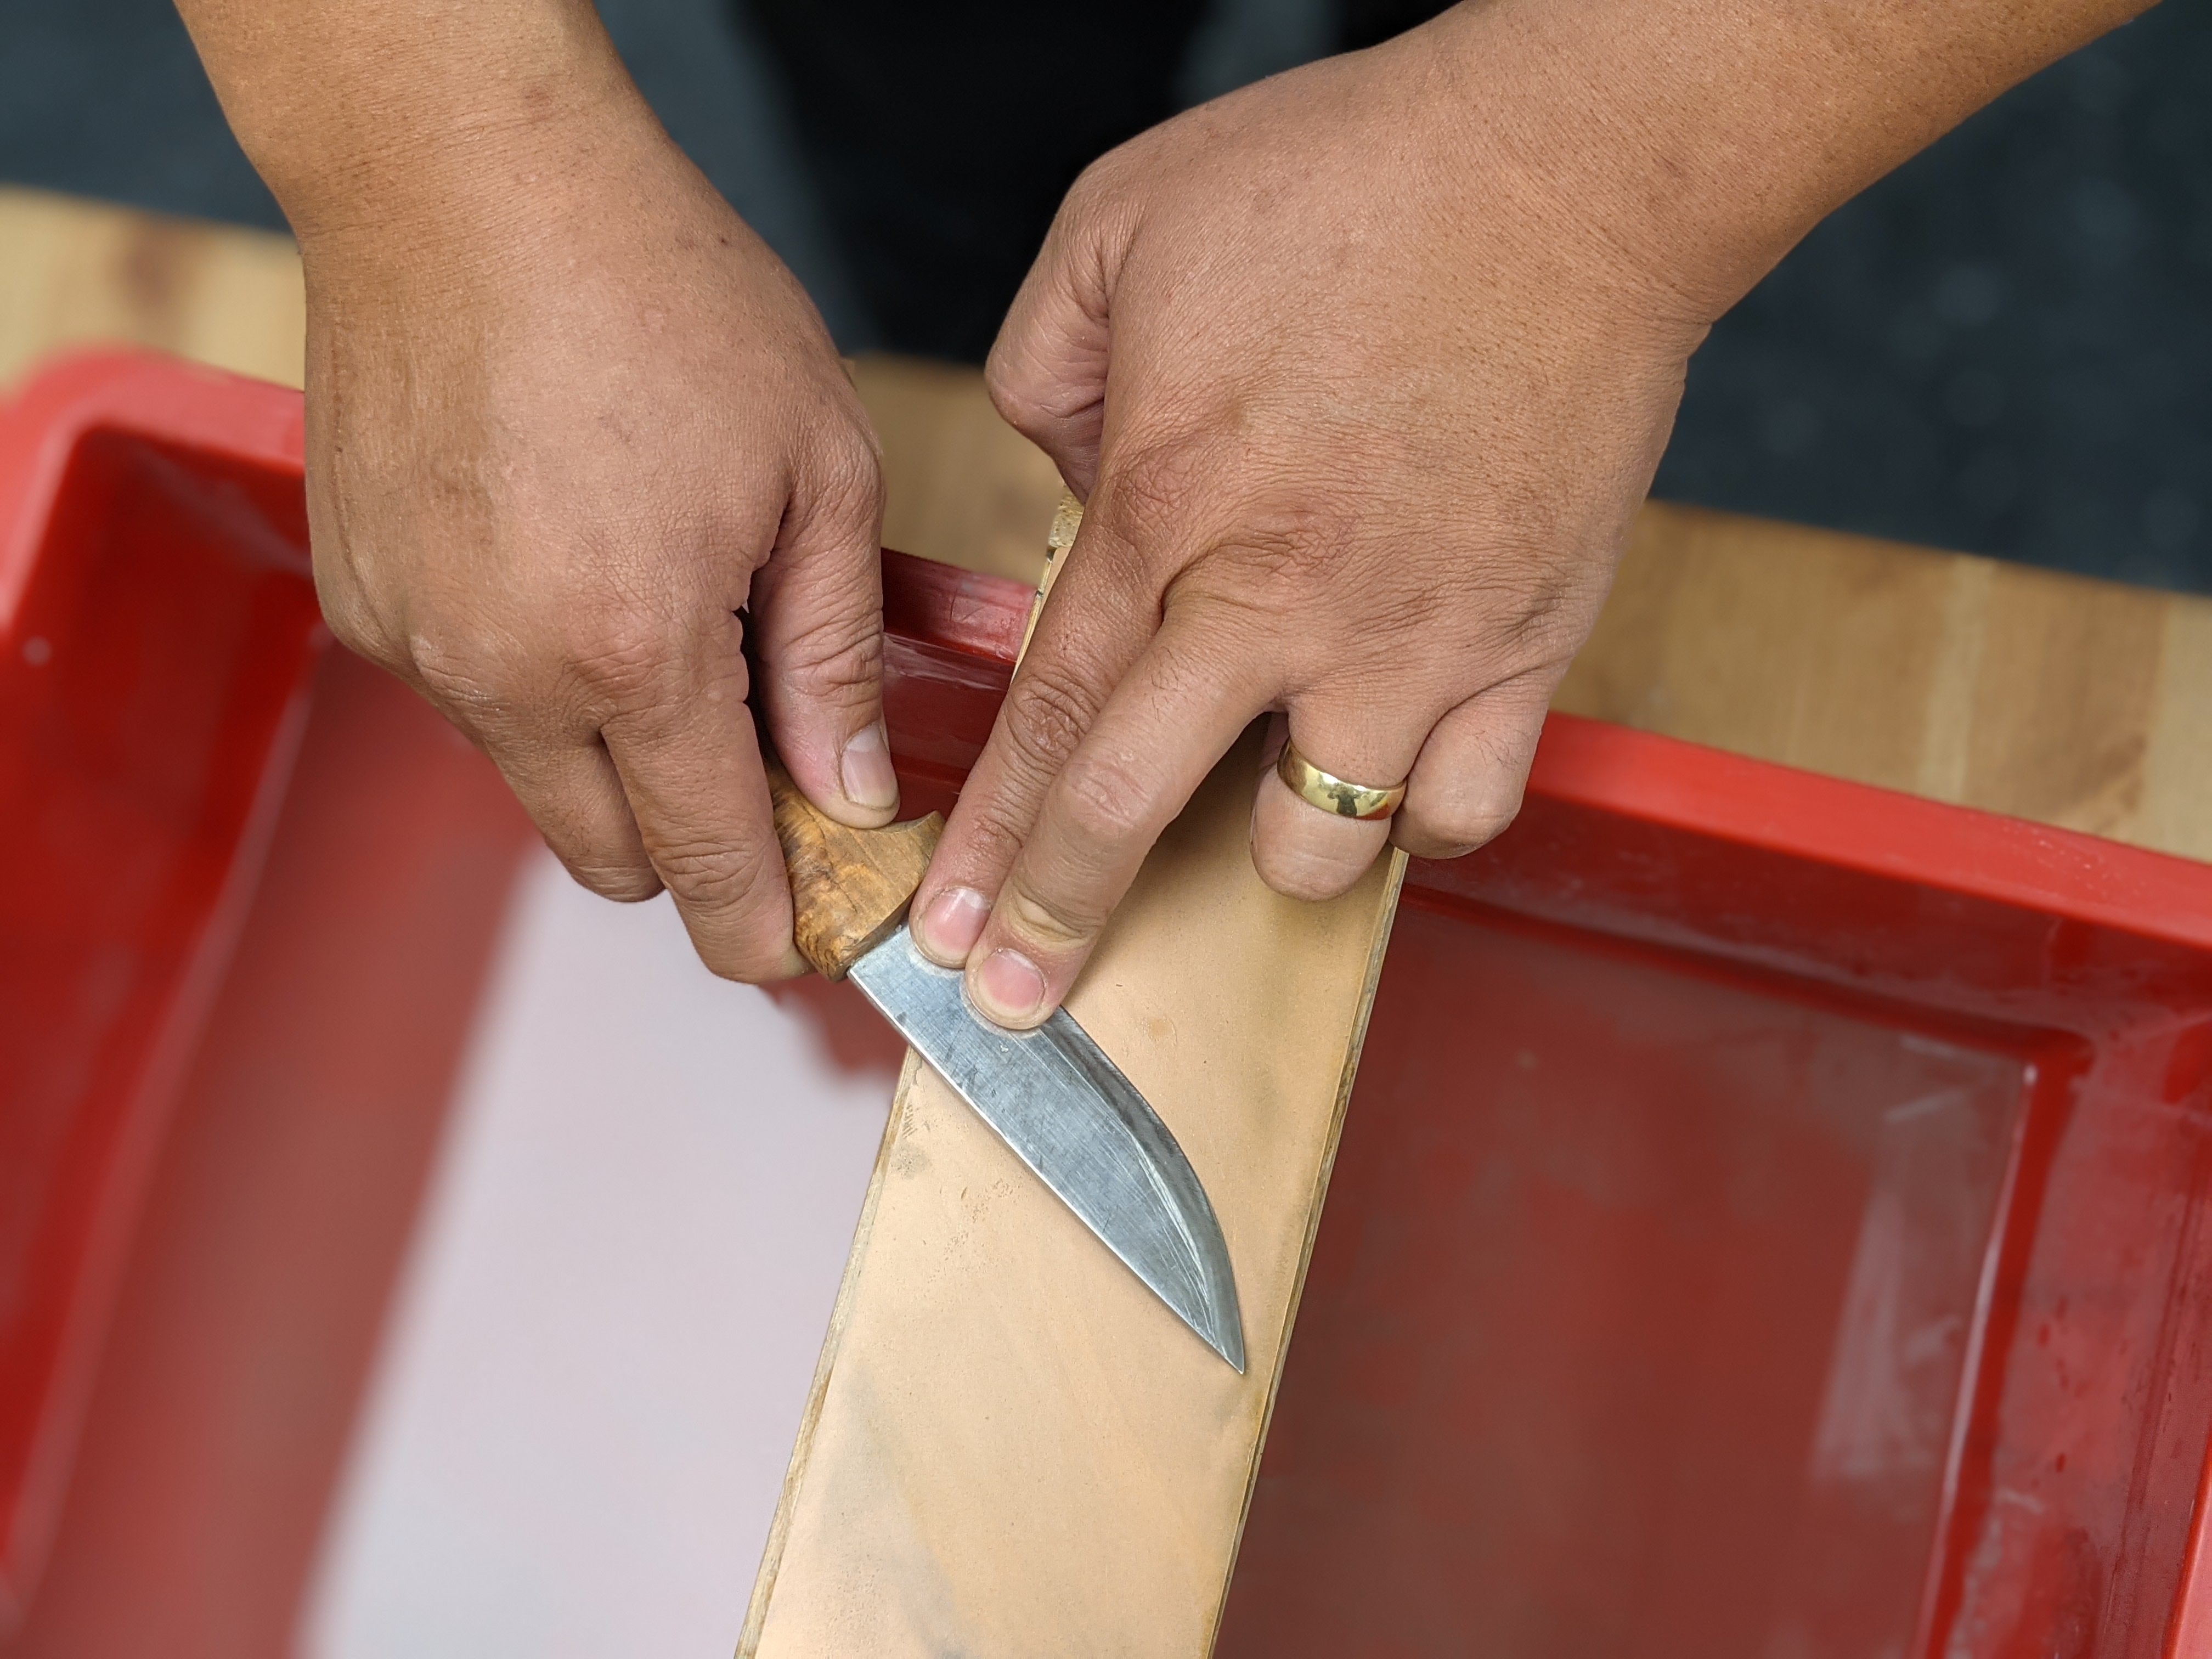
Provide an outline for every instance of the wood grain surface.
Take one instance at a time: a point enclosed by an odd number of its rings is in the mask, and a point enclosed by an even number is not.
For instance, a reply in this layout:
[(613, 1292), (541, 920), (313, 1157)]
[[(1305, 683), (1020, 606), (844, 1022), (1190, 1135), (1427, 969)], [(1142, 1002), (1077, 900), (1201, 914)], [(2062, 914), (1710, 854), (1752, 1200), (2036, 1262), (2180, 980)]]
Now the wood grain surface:
[(828, 980), (842, 979), (860, 956), (887, 937), (902, 920), (943, 830), (945, 820), (939, 813), (877, 830), (859, 830), (836, 822), (814, 808), (778, 761), (769, 759), (767, 768), (775, 829), (790, 882), (794, 911), (794, 943), (808, 962)]
[(1250, 792), (1261, 768), (1256, 730), (1230, 755), (1150, 858), (1068, 1005), (1175, 1132), (1218, 1209), (1234, 1265), (1249, 1343), (1247, 1372), (1233, 1372), (1089, 1232), (934, 1073), (908, 1059), (739, 1650), (770, 1659), (866, 1653), (872, 1659), (1076, 1659), (1092, 1655), (1200, 1659), (1211, 1650), (1404, 865), (1393, 856), (1341, 900), (1317, 906), (1284, 899), (1259, 883), (1247, 851)]
[(82, 199), (0, 185), (0, 384), (11, 383), (40, 358), (70, 346), (120, 342), (158, 348), (227, 369), (297, 386), (303, 371), (305, 306), (299, 260), (290, 240), (282, 235), (155, 216)]
[(2198, 857), (2212, 859), (2212, 603), (1961, 555), (1931, 554), (1844, 534), (1771, 525), (1720, 513), (1654, 504), (1640, 516), (1599, 628), (1558, 693), (1554, 706), (1796, 766)]
[[(1638, 521), (1611, 603), (1557, 699), (1559, 707), (1812, 769), (2082, 830), (2184, 855), (2212, 859), (2212, 602), (1813, 530), (1654, 502)], [(0, 188), (0, 377), (14, 377), (49, 349), (96, 340), (133, 341), (297, 385), (303, 312), (296, 257), (283, 237), (172, 220), (33, 191)], [(1049, 463), (996, 418), (975, 370), (872, 357), (856, 364), (855, 380), (883, 437), (889, 495), (885, 541), (922, 556), (1033, 580), (1061, 486)]]

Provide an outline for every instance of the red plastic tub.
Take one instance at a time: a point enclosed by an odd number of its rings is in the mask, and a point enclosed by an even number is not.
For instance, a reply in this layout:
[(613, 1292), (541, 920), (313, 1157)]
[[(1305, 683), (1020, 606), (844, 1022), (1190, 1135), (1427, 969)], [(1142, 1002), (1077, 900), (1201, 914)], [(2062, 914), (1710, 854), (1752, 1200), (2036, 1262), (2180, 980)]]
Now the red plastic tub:
[(51, 1526), (130, 1223), (160, 1127), (239, 922), (304, 711), (303, 693), (319, 628), (306, 558), (298, 410), (239, 380), (167, 364), (136, 375), (90, 362), (46, 378), (0, 417), (0, 1620), (36, 1565)]
[(1224, 1654), (1777, 1656), (2147, 1656), (2209, 1651), (2202, 1510), (2212, 1389), (2212, 867), (1778, 769), (1587, 722), (1552, 721), (1521, 820), (1484, 854), (1414, 870), (1393, 939), (1226, 1620)]
[[(1516, 827), (1468, 860), (1413, 868), (1385, 974), (1223, 1629), (1224, 1655), (1803, 1656), (2142, 1656), (2212, 1652), (2212, 1546), (2201, 1519), (2212, 1403), (2205, 1291), (2212, 1275), (2212, 867), (1771, 767), (1632, 732), (1555, 717)], [(440, 789), (486, 791), (440, 816), (426, 759), (364, 793), (343, 708), (383, 708), (381, 684), (335, 653), (318, 681), (296, 785), (273, 836), (270, 877), (218, 1005), (179, 1129), (192, 1132), (273, 1065), (303, 1107), (338, 1085), (324, 1053), (349, 1042), (351, 1074), (453, 1034), (422, 1010), (370, 1017), (411, 990), (431, 929), (326, 901), (384, 849), (330, 827), (370, 817), (415, 837), (420, 865), (477, 835), (477, 870), (504, 844), (481, 763), (463, 754)], [(885, 556), (890, 726), (911, 807), (947, 804), (989, 729), (1028, 603), (1018, 586)], [(155, 446), (161, 465), (224, 478), (222, 424), (297, 423), (297, 396), (139, 362), (137, 394), (205, 405), (204, 447)], [(47, 1638), (40, 1653), (275, 1653), (289, 1625), (273, 1614), (252, 1635), (184, 1638), (211, 1592), (189, 1583), (131, 1640)], [(111, 1493), (107, 1537), (135, 1526), (149, 1577), (233, 1574), (226, 1595), (295, 1595), (304, 1547), (279, 1570), (191, 1564)], [(356, 1310), (293, 1370), (346, 1401), (386, 1282), (364, 1269), (339, 1297)], [(210, 1434), (197, 1479), (224, 1494), (171, 1506), (202, 1536), (253, 1507), (247, 1452)], [(197, 1339), (244, 1350), (309, 1322), (310, 1250), (289, 1297)], [(150, 1447), (196, 1430), (143, 1399), (89, 1420), (88, 1464), (107, 1437)], [(345, 1165), (347, 1198), (380, 1180), (396, 1195), (356, 1229), (402, 1225), (422, 1162)], [(435, 1012), (462, 1021), (483, 928), (445, 978)], [(234, 1114), (222, 1154), (244, 1170), (274, 1119)], [(883, 1029), (835, 992), (814, 1003), (865, 1048)], [(332, 1408), (285, 1465), (334, 1457), (343, 1415)], [(402, 696), (377, 716), (426, 757), (434, 741)], [(35, 394), (4, 428), (13, 446), (77, 444), (40, 436)], [(295, 506), (297, 444), (256, 464)], [(27, 1091), (0, 1072), (0, 1137), (15, 1137)], [(78, 1565), (39, 1596), (88, 1598), (99, 1569)], [(312, 1057), (263, 1058), (294, 1025), (318, 1034)], [(11, 1304), (95, 1297), (82, 1274)], [(43, 1018), (8, 1054), (43, 1049), (62, 1028)], [(225, 1215), (255, 1204), (250, 1169), (221, 1200)], [(206, 921), (176, 958), (210, 961)], [(428, 1064), (409, 1086), (428, 1100), (445, 1073)]]
[(99, 353), (54, 363), (0, 408), (0, 1651), (11, 1659), (249, 1659), (284, 1654), (516, 861), (529, 828), (488, 765), (403, 685), (342, 652), (324, 652), (306, 564), (299, 394), (143, 353)]
[[(1218, 1647), (1234, 1659), (1490, 1655), (1586, 1659), (1793, 1659), (2212, 1654), (2212, 1540), (2201, 1538), (2212, 1392), (2212, 866), (1772, 766), (1616, 726), (1553, 716), (1518, 822), (1489, 848), (1454, 864), (1414, 863), (1392, 940)], [(1020, 629), (1023, 590), (890, 562), (894, 752), (940, 805), (985, 732)]]

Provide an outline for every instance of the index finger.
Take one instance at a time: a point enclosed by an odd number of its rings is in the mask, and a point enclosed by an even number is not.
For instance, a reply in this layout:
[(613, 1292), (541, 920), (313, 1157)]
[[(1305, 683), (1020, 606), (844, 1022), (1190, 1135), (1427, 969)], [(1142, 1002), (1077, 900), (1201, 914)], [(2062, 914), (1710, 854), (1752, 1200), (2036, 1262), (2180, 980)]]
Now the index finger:
[(927, 955), (946, 967), (967, 963), (995, 896), (1029, 836), (1051, 787), (1153, 635), (1157, 611), (1138, 561), (1095, 517), (1088, 520), (1047, 602), (984, 748), (967, 781), (912, 905), (913, 938)]
[(1272, 695), (1246, 653), (1227, 651), (1192, 609), (1176, 609), (1115, 690), (1054, 781), (967, 963), (968, 993), (980, 1011), (1001, 1024), (1022, 1030), (1041, 1024), (1063, 1000), (1153, 844)]

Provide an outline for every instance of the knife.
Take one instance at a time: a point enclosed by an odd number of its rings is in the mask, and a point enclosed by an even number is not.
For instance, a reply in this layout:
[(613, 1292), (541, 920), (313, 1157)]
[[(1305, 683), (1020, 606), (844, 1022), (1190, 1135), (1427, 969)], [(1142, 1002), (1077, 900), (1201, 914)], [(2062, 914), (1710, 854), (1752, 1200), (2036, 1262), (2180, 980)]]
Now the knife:
[(945, 824), (940, 814), (877, 830), (853, 830), (819, 813), (773, 758), (767, 764), (775, 824), (793, 894), (795, 942), (802, 956), (829, 981), (849, 977), (909, 1043), (1085, 1225), (1217, 1353), (1241, 1373), (1246, 1358), (1233, 1272), (1219, 1224), (1204, 1188), (1169, 1129), (1119, 1069), (1063, 1008), (1033, 1031), (1009, 1031), (975, 1012), (966, 999), (961, 972), (933, 964), (914, 946), (904, 922), (908, 905)]

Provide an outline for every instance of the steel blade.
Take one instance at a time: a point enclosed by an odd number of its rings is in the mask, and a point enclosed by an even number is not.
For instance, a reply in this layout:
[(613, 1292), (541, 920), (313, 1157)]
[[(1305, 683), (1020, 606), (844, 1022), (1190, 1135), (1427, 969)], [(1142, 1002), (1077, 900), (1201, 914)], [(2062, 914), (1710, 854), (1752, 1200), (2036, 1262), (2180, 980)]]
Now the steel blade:
[(961, 975), (923, 958), (902, 927), (856, 963), (849, 975), (904, 1036), (1096, 1235), (1197, 1334), (1241, 1373), (1246, 1360), (1239, 1308), (1226, 1244), (1207, 1194), (1171, 1133), (1135, 1088), (1064, 1009), (1034, 1031), (1010, 1032), (974, 1013), (963, 994)]

